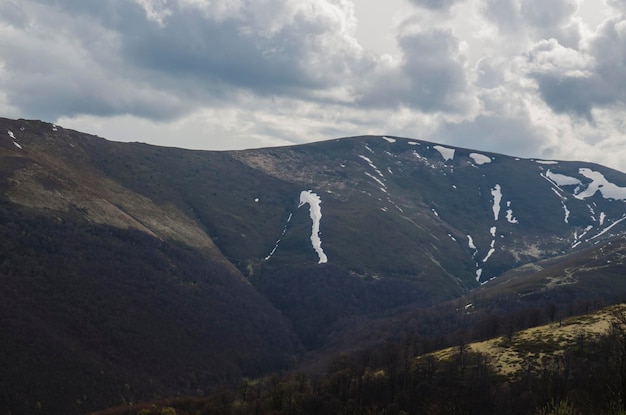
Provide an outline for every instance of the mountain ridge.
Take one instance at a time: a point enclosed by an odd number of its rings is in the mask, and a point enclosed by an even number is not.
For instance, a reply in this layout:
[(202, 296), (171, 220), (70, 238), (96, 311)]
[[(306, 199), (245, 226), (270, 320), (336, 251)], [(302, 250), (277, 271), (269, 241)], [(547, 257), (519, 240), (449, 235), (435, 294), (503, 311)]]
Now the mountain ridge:
[[(73, 142), (65, 143), (71, 147), (67, 152), (53, 147), (37, 154), (39, 163), (46, 162), (45, 168), (61, 173), (46, 176), (46, 186), (53, 188), (61, 176), (65, 176), (70, 186), (78, 186), (83, 194), (95, 185), (95, 193), (100, 192), (106, 195), (88, 207), (92, 220), (98, 221), (102, 217), (111, 222), (117, 221), (119, 226), (132, 226), (144, 231), (213, 251), (216, 255), (218, 250), (206, 228), (212, 226), (212, 217), (204, 221), (197, 216), (205, 214), (206, 206), (197, 206), (195, 216), (189, 212), (198, 203), (210, 203), (212, 199), (189, 196), (195, 189), (185, 189), (185, 194), (171, 191), (166, 194), (185, 199), (178, 207), (162, 203), (155, 205), (153, 199), (158, 198), (156, 188), (160, 184), (149, 181), (145, 174), (159, 174), (156, 163), (182, 169), (173, 158), (198, 155), (197, 167), (189, 165), (190, 171), (203, 169), (201, 174), (208, 175), (206, 162), (226, 163), (223, 167), (230, 172), (244, 169), (244, 165), (252, 168), (238, 178), (248, 180), (262, 172), (282, 182), (280, 186), (292, 196), (282, 196), (281, 200), (269, 200), (274, 211), (270, 213), (263, 212), (263, 219), (277, 215), (279, 203), (284, 217), (272, 226), (274, 235), (279, 235), (287, 222), (288, 215), (296, 212), (299, 193), (305, 190), (317, 191), (320, 195), (343, 208), (348, 198), (371, 196), (361, 204), (378, 204), (380, 210), (387, 213), (391, 211), (400, 218), (420, 229), (423, 235), (435, 236), (426, 222), (441, 222), (435, 238), (446, 237), (441, 227), (448, 228), (450, 239), (466, 239), (464, 250), (476, 249), (486, 264), (497, 249), (490, 246), (497, 241), (497, 224), (508, 230), (498, 235), (502, 237), (519, 223), (520, 209), (510, 195), (509, 187), (524, 186), (519, 179), (514, 186), (505, 185), (495, 182), (508, 180), (498, 166), (500, 159), (506, 159), (509, 169), (511, 160), (536, 167), (535, 172), (549, 184), (548, 189), (534, 189), (530, 186), (517, 190), (526, 199), (519, 202), (531, 205), (533, 199), (549, 198), (553, 208), (557, 201), (560, 206), (555, 210), (563, 214), (563, 222), (575, 230), (568, 237), (572, 245), (584, 243), (582, 235), (589, 237), (600, 237), (602, 232), (607, 232), (614, 226), (619, 226), (623, 217), (622, 203), (616, 208), (609, 195), (601, 199), (596, 194), (610, 191), (622, 201), (626, 199), (626, 181), (622, 173), (608, 169), (589, 163), (549, 161), (517, 158), (472, 150), (440, 145), (420, 140), (392, 137), (365, 136), (339, 139), (290, 147), (235, 151), (209, 152), (159, 148), (147, 145), (114, 143), (92, 138), (87, 149), (83, 143)], [(78, 197), (70, 195), (59, 197), (44, 188), (30, 189), (14, 186), (9, 196), (15, 201), (40, 207), (67, 207), (68, 201)], [(475, 181), (484, 179), (468, 169), (483, 170), (496, 169), (497, 179), (486, 179), (476, 187), (473, 195), (460, 189), (463, 180), (455, 169), (460, 170), (465, 175), (472, 174)], [(249, 195), (245, 203), (255, 208), (264, 205), (270, 197), (281, 198), (277, 191), (265, 198), (260, 193), (268, 191), (266, 185), (243, 190)], [(524, 257), (536, 259), (541, 249), (528, 240), (525, 245), (520, 242), (515, 249), (508, 250), (518, 263)], [(474, 220), (480, 215), (482, 223), (489, 222), (488, 215), (495, 215), (491, 225), (478, 236), (476, 229), (467, 229), (471, 223), (460, 223), (452, 217), (461, 213)], [(126, 147), (126, 154), (117, 154), (118, 159), (126, 156), (126, 160), (94, 159), (94, 152), (103, 155), (103, 147)], [(222, 244), (222, 249), (233, 249), (230, 245), (244, 245), (242, 237), (221, 230), (216, 223), (216, 238), (235, 238)], [(552, 212), (549, 222), (537, 215), (530, 220), (526, 219), (524, 225), (540, 229), (550, 222), (553, 230), (563, 234), (554, 223)], [(270, 236), (262, 236), (266, 256), (257, 251), (254, 258), (235, 258), (240, 261), (257, 261), (266, 257), (275, 246), (270, 240)], [(446, 191), (462, 193), (459, 197), (442, 198), (436, 196), (441, 193), (442, 183), (447, 187)], [(150, 157), (158, 157), (167, 152), (179, 153), (168, 160), (151, 162)], [(614, 212), (596, 212), (592, 206), (599, 201), (608, 201), (601, 209), (611, 208)], [(67, 131), (50, 124), (50, 133), (58, 134)], [(419, 189), (410, 180), (427, 179), (427, 183), (422, 182)], [(29, 142), (25, 148), (15, 150), (27, 153), (35, 142)], [(429, 169), (441, 177), (426, 176), (423, 169)], [(119, 166), (144, 171), (125, 173)], [(556, 240), (566, 235), (554, 235), (552, 242), (558, 245), (565, 245)], [(570, 189), (574, 186), (588, 186), (583, 192)], [(18, 176), (14, 179), (25, 183), (37, 183)], [(170, 188), (182, 188), (184, 183), (171, 183)], [(590, 226), (594, 228), (595, 235), (587, 236)], [(32, 194), (43, 193), (40, 200), (34, 199)], [(387, 166), (380, 168), (376, 165), (382, 159)], [(144, 215), (137, 211), (134, 205), (141, 205)], [(96, 173), (86, 167), (90, 164), (97, 167)], [(600, 179), (589, 179), (590, 174), (600, 175)], [(613, 181), (618, 179), (619, 185), (605, 179), (605, 174)], [(227, 226), (236, 227), (235, 220), (230, 220)], [(435, 192), (425, 192), (430, 186), (436, 187)], [(119, 176), (119, 174), (137, 175), (137, 178)], [(137, 195), (128, 192), (128, 186), (133, 191), (141, 190)], [(531, 197), (534, 191), (540, 191), (544, 194)], [(412, 209), (411, 215), (405, 214), (404, 209)], [(224, 174), (215, 170), (214, 177)], [(587, 199), (592, 203), (576, 203)], [(114, 165), (109, 168), (105, 165), (112, 161)], [(66, 205), (49, 206), (55, 202)], [(351, 171), (346, 171), (349, 165), (355, 168)], [(546, 198), (547, 191), (555, 192)], [(61, 155), (52, 155), (56, 149)], [(497, 269), (488, 276), (497, 275)], [(452, 210), (446, 205), (453, 202)], [(603, 228), (604, 221), (611, 224)], [(473, 248), (479, 241), (482, 246)], [(49, 133), (44, 140), (51, 140)], [(29, 174), (45, 174), (40, 171)], [(278, 182), (274, 181), (270, 186), (276, 186)], [(231, 256), (243, 256), (240, 252)], [(153, 187), (146, 191), (143, 186)], [(177, 224), (167, 226), (169, 221)], [(217, 180), (209, 182), (215, 186)], [(86, 202), (90, 197), (82, 197)], [(519, 240), (524, 242), (525, 235)], [(109, 204), (107, 198), (114, 201)], [(362, 194), (357, 195), (355, 189)]]
[[(592, 271), (576, 284), (557, 284), (566, 268), (529, 274), (562, 256), (575, 276), (584, 274), (586, 252), (615, 267), (596, 266), (593, 272), (607, 273), (602, 286), (621, 288), (619, 277), (623, 257), (621, 248), (602, 250), (626, 232), (626, 174), (591, 163), (518, 158), (401, 137), (360, 136), (287, 147), (215, 152), (160, 147), (137, 143), (117, 143), (43, 122), (0, 118), (0, 203), (2, 210), (3, 253), (0, 257), (0, 277), (7, 288), (5, 328), (17, 334), (6, 339), (7, 364), (24, 373), (34, 370), (33, 362), (18, 353), (23, 348), (51, 367), (80, 374), (80, 364), (111, 375), (97, 385), (111, 385), (100, 401), (75, 406), (76, 399), (86, 403), (84, 387), (74, 384), (67, 401), (54, 403), (54, 392), (38, 399), (24, 395), (34, 380), (29, 379), (12, 387), (9, 378), (0, 379), (13, 392), (11, 405), (32, 405), (39, 400), (80, 410), (164, 394), (204, 392), (233, 383), (240, 377), (284, 369), (305, 352), (336, 351), (370, 344), (370, 333), (378, 333), (374, 343), (396, 337), (421, 324), (434, 307), (452, 302), (472, 303), (480, 311), (480, 298), (495, 299), (481, 313), (496, 310), (503, 298), (517, 298), (495, 288), (500, 280), (512, 286), (525, 279), (537, 302), (510, 302), (520, 309), (542, 303), (551, 280), (554, 299), (615, 294), (590, 288)], [(78, 353), (77, 363), (55, 361), (45, 354), (46, 347), (63, 355), (71, 345)], [(129, 361), (133, 344), (141, 345), (146, 357)], [(159, 372), (149, 368), (149, 362), (161, 361)], [(35, 349), (26, 346), (32, 337), (40, 339)], [(67, 341), (58, 341), (60, 333), (69, 333)], [(150, 351), (149, 342), (164, 342)]]

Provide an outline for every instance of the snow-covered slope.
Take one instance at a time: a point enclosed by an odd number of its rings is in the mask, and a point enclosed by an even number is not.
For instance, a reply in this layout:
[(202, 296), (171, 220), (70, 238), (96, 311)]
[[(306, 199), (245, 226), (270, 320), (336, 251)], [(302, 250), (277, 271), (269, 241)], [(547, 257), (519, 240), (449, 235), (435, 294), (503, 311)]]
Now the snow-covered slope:
[[(369, 264), (366, 271), (379, 275), (393, 275), (416, 276), (425, 271), (467, 283), (469, 275), (480, 282), (484, 282), (515, 266), (570, 251), (624, 231), (626, 214), (626, 176), (619, 172), (588, 163), (521, 159), (501, 155), (439, 145), (419, 140), (384, 137), (356, 137), (288, 148), (255, 150), (231, 153), (234, 157), (250, 166), (282, 180), (294, 182), (319, 194), (325, 202), (325, 220), (321, 227), (330, 259), (354, 268), (348, 253), (362, 265)], [(366, 258), (359, 257), (356, 251), (368, 252)], [(404, 258), (398, 258), (398, 250), (403, 252)]]

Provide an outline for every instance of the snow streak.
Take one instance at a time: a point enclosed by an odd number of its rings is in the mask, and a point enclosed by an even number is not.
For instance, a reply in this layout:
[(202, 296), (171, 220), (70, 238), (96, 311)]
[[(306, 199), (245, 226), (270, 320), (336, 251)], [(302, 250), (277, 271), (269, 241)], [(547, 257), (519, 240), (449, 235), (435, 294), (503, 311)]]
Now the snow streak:
[(287, 230), (288, 225), (292, 218), (292, 213), (290, 213), (288, 217), (287, 221), (283, 229), (280, 237), (276, 242), (274, 247), (270, 253), (269, 254), (269, 255), (264, 258), (264, 261), (267, 261), (273, 256), (277, 249), (279, 245)]
[(493, 203), (493, 207), (492, 207), (494, 215), (494, 220), (498, 221), (500, 210), (500, 205), (502, 197), (501, 188), (502, 187), (498, 184), (497, 183), (493, 189), (491, 189), (491, 194), (494, 198)]
[(320, 231), (320, 223), (322, 215), (320, 206), (321, 202), (321, 198), (315, 193), (309, 190), (310, 191), (302, 191), (300, 195), (300, 202), (298, 208), (308, 203), (310, 207), (310, 216), (312, 220), (312, 231), (310, 239), (313, 247), (317, 253), (319, 258), (319, 263), (326, 263), (328, 259), (321, 246), (322, 243), (319, 235)]

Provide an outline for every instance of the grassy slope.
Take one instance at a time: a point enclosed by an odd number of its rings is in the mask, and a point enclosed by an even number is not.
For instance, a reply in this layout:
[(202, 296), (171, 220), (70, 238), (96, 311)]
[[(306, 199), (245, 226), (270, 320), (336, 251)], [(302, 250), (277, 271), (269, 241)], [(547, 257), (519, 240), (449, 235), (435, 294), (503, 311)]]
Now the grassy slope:
[[(557, 366), (560, 358), (568, 351), (584, 350), (586, 344), (597, 340), (600, 336), (608, 334), (611, 322), (615, 320), (615, 313), (626, 311), (626, 305), (608, 307), (592, 313), (568, 318), (562, 321), (531, 328), (514, 333), (508, 338), (504, 336), (480, 342), (469, 343), (465, 346), (471, 351), (484, 354), (495, 373), (513, 379), (518, 379), (528, 371), (538, 372), (543, 369)], [(442, 349), (431, 355), (440, 360), (446, 360), (454, 358), (458, 353), (459, 347)]]

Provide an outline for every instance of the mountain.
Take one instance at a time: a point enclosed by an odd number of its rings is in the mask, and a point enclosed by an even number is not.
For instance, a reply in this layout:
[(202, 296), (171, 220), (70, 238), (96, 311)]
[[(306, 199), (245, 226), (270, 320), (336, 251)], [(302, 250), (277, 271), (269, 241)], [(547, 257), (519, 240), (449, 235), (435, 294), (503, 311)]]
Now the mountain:
[(2, 122), (3, 136), (0, 151), (1, 186), (0, 217), (0, 334), (0, 413), (83, 413), (92, 409), (154, 397), (208, 393), (216, 387), (236, 382), (242, 375), (253, 376), (286, 367), (301, 348), (288, 320), (261, 295), (222, 254), (197, 220), (176, 201), (153, 200), (124, 186), (101, 171), (98, 151), (108, 145), (102, 140), (37, 122)]
[(337, 355), (381, 347), (389, 343), (401, 342), (405, 339), (419, 339), (424, 345), (422, 351), (436, 350), (448, 346), (456, 346), (464, 342), (484, 340), (543, 324), (552, 323), (573, 316), (584, 314), (610, 304), (623, 303), (626, 299), (626, 236), (620, 235), (587, 248), (513, 269), (458, 298), (436, 304), (430, 307), (405, 307), (390, 313), (381, 313), (349, 319), (338, 324), (326, 340), (323, 352), (316, 354), (303, 362), (302, 369), (319, 372)]
[[(546, 288), (561, 288), (563, 305), (572, 298), (609, 297), (621, 292), (622, 236), (626, 231), (626, 174), (590, 163), (524, 159), (410, 139), (378, 136), (352, 137), (289, 147), (217, 152), (158, 147), (137, 143), (118, 143), (39, 121), (0, 119), (0, 244), (0, 264), (3, 367), (10, 368), (0, 376), (0, 409), (17, 413), (40, 407), (50, 413), (75, 413), (129, 401), (169, 395), (203, 393), (241, 378), (286, 368), (304, 351), (341, 350), (348, 344), (369, 344), (368, 332), (378, 339), (399, 334), (403, 323), (444, 304), (473, 304), (479, 315), (479, 299), (485, 298), (491, 312), (497, 301), (520, 304), (518, 297), (546, 299)], [(592, 258), (615, 248), (614, 253), (591, 266)], [(520, 290), (505, 291), (517, 284), (533, 295), (519, 296)]]

